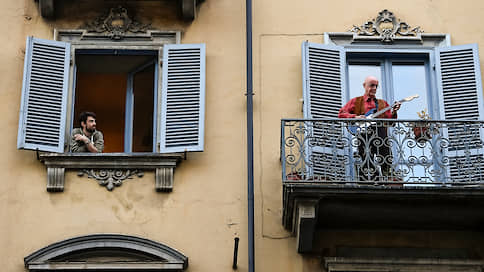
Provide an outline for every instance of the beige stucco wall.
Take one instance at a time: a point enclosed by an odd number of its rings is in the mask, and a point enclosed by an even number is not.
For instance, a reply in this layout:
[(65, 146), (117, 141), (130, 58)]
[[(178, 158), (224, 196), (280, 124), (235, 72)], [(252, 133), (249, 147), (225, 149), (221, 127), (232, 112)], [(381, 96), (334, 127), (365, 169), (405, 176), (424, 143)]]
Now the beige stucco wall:
[[(245, 52), (243, 20), (243, 1), (209, 1), (199, 6), (199, 17), (192, 23), (186, 23), (177, 18), (177, 1), (128, 1), (125, 5), (136, 9), (137, 17), (161, 30), (183, 30), (182, 43), (207, 43), (206, 125), (205, 153), (189, 153), (187, 160), (182, 162), (176, 170), (174, 191), (170, 193), (157, 193), (154, 189), (154, 174), (148, 171), (143, 178), (135, 177), (109, 192), (91, 179), (77, 177), (75, 170), (66, 174), (66, 185), (63, 193), (46, 193), (46, 167), (36, 159), (35, 151), (16, 150), (16, 139), (23, 68), (23, 58), (26, 37), (30, 35), (45, 39), (53, 39), (53, 28), (77, 28), (88, 18), (92, 19), (105, 11), (102, 6), (114, 6), (119, 3), (112, 1), (59, 1), (58, 20), (45, 20), (40, 17), (36, 1), (30, 0), (2, 1), (0, 20), (4, 44), (1, 51), (1, 90), (2, 116), (0, 123), (5, 136), (1, 144), (0, 229), (0, 261), (3, 271), (24, 271), (23, 258), (33, 252), (52, 243), (75, 236), (97, 233), (117, 233), (139, 236), (163, 243), (178, 250), (189, 257), (189, 271), (231, 271), (234, 237), (246, 240), (246, 213), (245, 158), (244, 91)], [(243, 271), (247, 259), (246, 254), (239, 254), (239, 261)], [(241, 242), (240, 252), (247, 252), (247, 242)]]
[[(282, 199), (280, 155), (280, 118), (302, 118), (301, 43), (306, 40), (318, 43), (324, 43), (324, 32), (346, 32), (355, 25), (359, 26), (370, 19), (374, 19), (382, 9), (387, 9), (393, 12), (395, 16), (413, 27), (420, 26), (425, 33), (443, 33), (450, 34), (452, 45), (478, 43), (482, 58), (484, 50), (484, 34), (481, 29), (484, 2), (475, 0), (453, 1), (412, 0), (408, 1), (353, 1), (349, 0), (335, 1), (324, 1), (314, 0), (292, 1), (265, 0), (254, 2), (254, 55), (255, 153), (256, 211), (257, 216), (256, 231), (260, 237), (257, 241), (257, 271), (316, 271), (320, 268), (317, 256), (309, 256), (302, 258), (295, 253), (295, 238), (286, 238), (288, 234), (281, 224), (281, 207)], [(378, 232), (344, 232), (333, 231), (319, 235), (317, 249), (323, 254), (334, 255), (336, 246), (373, 247), (414, 247), (471, 248), (483, 256), (482, 238), (479, 234), (445, 233), (392, 232), (382, 235)]]
[[(64, 193), (46, 193), (46, 169), (36, 158), (34, 151), (16, 150), (16, 138), (26, 36), (32, 35), (39, 38), (53, 39), (53, 28), (77, 28), (85, 18), (93, 18), (103, 11), (94, 1), (75, 1), (79, 6), (67, 2), (59, 5), (59, 20), (45, 20), (41, 18), (34, 0), (3, 0), (0, 12), (0, 27), (3, 39), (0, 61), (0, 126), (4, 135), (0, 144), (0, 261), (3, 271), (23, 271), (23, 257), (47, 245), (70, 237), (95, 233), (119, 233), (139, 236), (160, 242), (179, 250), (191, 259), (188, 271), (231, 271), (234, 237), (240, 237), (239, 258), (239, 271), (247, 271), (246, 121), (245, 115), (245, 0), (207, 0), (199, 6), (197, 19), (190, 23), (184, 23), (175, 16), (177, 8), (173, 1), (127, 1), (127, 5), (135, 7), (139, 17), (152, 22), (153, 26), (162, 29), (183, 30), (182, 43), (207, 43), (207, 85), (205, 147), (204, 153), (191, 153), (176, 169), (174, 190), (170, 193), (155, 193), (153, 173), (146, 173), (145, 177), (131, 179), (110, 193), (91, 179), (77, 177), (75, 171), (66, 174), (66, 187)], [(338, 1), (304, 0), (298, 1), (254, 0), (253, 40), (254, 60), (255, 223), (257, 271), (318, 271), (320, 259), (316, 256), (303, 257), (296, 252), (295, 238), (282, 227), (281, 172), (279, 157), (280, 118), (302, 118), (301, 41), (323, 42), (323, 33), (345, 31), (374, 17), (384, 8), (394, 12), (397, 17), (413, 26), (420, 26), (426, 33), (449, 33), (453, 45), (476, 43), (484, 47), (484, 35), (482, 31), (484, 5), (481, 1), (461, 0), (358, 1), (342, 0)], [(403, 245), (398, 241), (409, 241), (412, 237), (393, 234), (384, 237), (393, 245)], [(425, 246), (447, 235), (431, 236)], [(460, 239), (451, 238), (446, 247), (458, 244)], [(358, 246), (373, 244), (362, 239)], [(112, 5), (116, 1), (103, 1), (101, 5)], [(472, 239), (464, 235), (467, 244), (473, 245)], [(356, 241), (363, 236), (354, 235)], [(335, 245), (339, 241), (328, 241)]]

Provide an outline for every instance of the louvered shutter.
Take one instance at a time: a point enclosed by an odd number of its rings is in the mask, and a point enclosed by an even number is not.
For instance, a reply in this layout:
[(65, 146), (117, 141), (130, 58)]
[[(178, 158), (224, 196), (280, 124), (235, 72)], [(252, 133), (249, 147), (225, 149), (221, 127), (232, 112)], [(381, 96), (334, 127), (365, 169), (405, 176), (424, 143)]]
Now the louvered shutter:
[(161, 120), (160, 153), (192, 151), (203, 151), (204, 143), (204, 123), (205, 101), (205, 44), (171, 44), (169, 45), (164, 45), (163, 54), (162, 93), (162, 107), (160, 119)]
[[(305, 119), (330, 118), (337, 118), (339, 110), (345, 100), (345, 92), (344, 88), (345, 76), (345, 55), (344, 48), (337, 46), (316, 44), (307, 42), (304, 42), (302, 46), (303, 88), (304, 105), (303, 110)], [(310, 175), (318, 176), (323, 179), (343, 180), (347, 172), (346, 165), (347, 161), (343, 144), (344, 133), (341, 124), (334, 122), (308, 122), (306, 123), (309, 142), (306, 145), (306, 162)]]
[[(441, 118), (447, 121), (458, 120), (483, 120), (483, 104), (481, 78), (478, 50), (477, 44), (439, 48), (436, 49), (437, 53), (436, 70), (438, 75), (439, 91), (439, 99), (443, 105), (441, 108)], [(484, 169), (483, 145), (483, 130), (478, 125), (468, 124), (451, 125), (443, 130), (444, 134), (449, 140), (448, 148), (444, 154), (448, 157), (449, 166), (447, 175), (450, 177), (451, 181), (474, 182), (478, 182), (484, 180), (484, 174), (481, 169)]]
[(69, 71), (70, 51), (70, 43), (46, 40), (28, 37), (26, 47), (23, 82), (20, 110), (17, 148), (56, 152), (64, 152), (64, 146), (66, 109)]

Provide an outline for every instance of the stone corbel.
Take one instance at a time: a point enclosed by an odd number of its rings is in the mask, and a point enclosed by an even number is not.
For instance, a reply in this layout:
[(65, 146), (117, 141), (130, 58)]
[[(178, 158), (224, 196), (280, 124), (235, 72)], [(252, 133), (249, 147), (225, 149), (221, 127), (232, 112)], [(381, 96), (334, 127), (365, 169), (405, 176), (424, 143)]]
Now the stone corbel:
[(181, 1), (182, 11), (182, 16), (184, 20), (191, 21), (195, 19), (196, 9), (196, 0), (183, 0)]
[(54, 0), (38, 0), (39, 4), (40, 15), (44, 18), (48, 18), (49, 19), (54, 17), (54, 7), (55, 5)]
[(173, 187), (174, 179), (174, 168), (165, 167), (163, 168), (156, 168), (155, 173), (155, 189), (160, 192), (168, 192), (172, 191)]
[(184, 158), (184, 154), (172, 153), (174, 154), (140, 153), (129, 154), (121, 153), (103, 153), (99, 154), (79, 153), (40, 153), (39, 160), (45, 164), (47, 168), (47, 192), (61, 192), (64, 190), (65, 178), (65, 170), (68, 169), (78, 170), (78, 176), (86, 176), (97, 181), (99, 185), (104, 186), (110, 191), (116, 187), (121, 186), (123, 182), (136, 176), (141, 177), (144, 175), (144, 171), (155, 171), (155, 190), (161, 192), (168, 192), (172, 191), (174, 182), (174, 170), (177, 164)]
[(65, 168), (49, 167), (47, 169), (47, 191), (52, 192), (58, 192), (63, 191), (64, 187), (64, 178)]

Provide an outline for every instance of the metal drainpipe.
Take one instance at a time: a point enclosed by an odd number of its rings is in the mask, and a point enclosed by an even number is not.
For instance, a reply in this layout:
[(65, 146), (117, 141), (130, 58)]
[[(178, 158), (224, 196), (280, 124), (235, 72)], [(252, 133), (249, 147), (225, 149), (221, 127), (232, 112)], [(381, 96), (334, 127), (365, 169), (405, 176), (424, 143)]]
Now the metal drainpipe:
[(246, 0), (246, 50), (247, 90), (246, 97), (247, 95), (247, 153), (248, 191), (248, 258), (249, 272), (255, 272), (254, 235), (254, 182), (253, 159), (253, 92), (252, 47), (252, 0)]

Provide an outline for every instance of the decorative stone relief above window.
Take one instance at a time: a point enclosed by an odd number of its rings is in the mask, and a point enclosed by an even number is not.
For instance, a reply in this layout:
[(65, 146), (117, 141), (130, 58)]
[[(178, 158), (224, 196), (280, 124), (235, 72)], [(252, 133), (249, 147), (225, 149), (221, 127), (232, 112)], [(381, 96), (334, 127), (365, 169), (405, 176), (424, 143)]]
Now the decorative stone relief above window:
[(115, 42), (120, 45), (124, 42), (136, 43), (140, 46), (159, 46), (159, 44), (179, 43), (181, 38), (181, 33), (178, 31), (161, 31), (153, 28), (151, 23), (142, 23), (135, 18), (131, 17), (128, 8), (121, 6), (109, 9), (92, 21), (86, 22), (77, 29), (56, 29), (54, 33), (55, 40), (73, 43), (92, 42), (96, 43), (103, 42)]
[(419, 26), (411, 28), (409, 24), (396, 18), (394, 14), (386, 9), (382, 10), (375, 19), (369, 20), (360, 26), (354, 25), (350, 31), (356, 33), (356, 37), (364, 36), (362, 37), (372, 36), (377, 37), (383, 42), (390, 43), (394, 41), (396, 37), (413, 37), (417, 39), (421, 39), (421, 35), (422, 31)]
[(355, 25), (347, 32), (333, 32), (325, 33), (325, 43), (338, 45), (359, 44), (377, 44), (381, 45), (404, 44), (431, 46), (450, 46), (450, 37), (445, 34), (425, 33), (420, 26), (412, 26), (408, 23), (396, 17), (392, 11), (385, 9), (378, 13), (376, 17), (367, 21), (360, 25)]
[(108, 36), (114, 40), (119, 40), (129, 33), (146, 33), (151, 26), (150, 24), (144, 24), (133, 19), (128, 16), (128, 12), (126, 8), (120, 6), (115, 8), (111, 8), (108, 13), (95, 19), (93, 23), (88, 23), (83, 27), (89, 32), (101, 33)]

